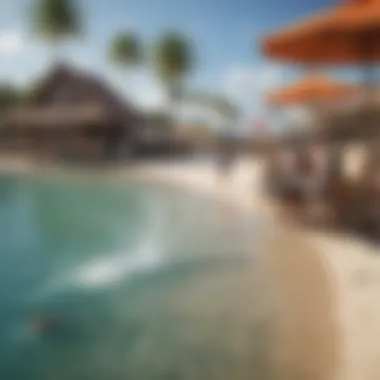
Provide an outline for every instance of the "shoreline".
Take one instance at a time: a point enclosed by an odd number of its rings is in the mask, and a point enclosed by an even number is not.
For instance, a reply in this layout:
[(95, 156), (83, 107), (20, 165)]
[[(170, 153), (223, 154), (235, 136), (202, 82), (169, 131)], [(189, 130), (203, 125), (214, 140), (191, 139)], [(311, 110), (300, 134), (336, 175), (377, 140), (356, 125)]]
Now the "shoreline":
[[(253, 188), (260, 182), (260, 164), (251, 160), (243, 160), (236, 166), (233, 179), (222, 181), (211, 164), (199, 163), (146, 163), (111, 169), (74, 169), (50, 165), (41, 166), (27, 163), (21, 160), (18, 165), (0, 159), (0, 171), (42, 177), (53, 175), (76, 177), (98, 178), (100, 173), (103, 178), (123, 182), (130, 181), (174, 186), (181, 189), (214, 197), (233, 207), (238, 207), (242, 210), (259, 214), (269, 226), (273, 223), (272, 236), (268, 237), (269, 244), (259, 264), (263, 269), (263, 285), (272, 299), (275, 331), (271, 353), (274, 366), (277, 370), (275, 378), (287, 380), (297, 378), (308, 380), (336, 379), (340, 380), (375, 379), (380, 372), (380, 366), (375, 358), (380, 351), (380, 343), (375, 344), (377, 333), (365, 332), (357, 318), (365, 305), (372, 329), (375, 323), (373, 316), (380, 318), (380, 313), (371, 312), (375, 307), (375, 294), (380, 296), (380, 288), (372, 291), (371, 303), (363, 300), (363, 290), (352, 289), (352, 278), (357, 266), (352, 264), (354, 260), (363, 266), (364, 248), (347, 258), (346, 251), (355, 246), (348, 238), (338, 238), (289, 228), (279, 222), (271, 205), (263, 200), (258, 190)], [(373, 262), (368, 259), (368, 267)], [(380, 280), (380, 260), (378, 270)], [(364, 285), (357, 285), (362, 289)]]

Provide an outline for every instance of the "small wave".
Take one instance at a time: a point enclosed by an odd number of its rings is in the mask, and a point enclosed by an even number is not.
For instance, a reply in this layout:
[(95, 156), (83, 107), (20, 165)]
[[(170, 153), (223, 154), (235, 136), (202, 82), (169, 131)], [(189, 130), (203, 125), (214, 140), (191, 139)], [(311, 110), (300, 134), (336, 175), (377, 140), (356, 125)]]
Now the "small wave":
[(127, 253), (124, 251), (118, 254), (108, 255), (108, 257), (92, 262), (81, 268), (75, 278), (76, 284), (83, 287), (88, 287), (103, 286), (107, 284), (112, 284), (124, 279), (129, 276), (156, 268), (162, 261), (162, 235), (160, 219), (162, 212), (158, 207), (157, 203), (148, 199), (146, 203), (148, 215), (149, 227), (144, 231), (149, 233), (141, 236), (140, 244), (135, 248), (133, 252)]
[[(145, 229), (140, 241), (137, 246), (128, 251), (124, 249), (118, 252), (110, 252), (102, 255), (92, 261), (84, 263), (78, 267), (68, 265), (66, 270), (46, 284), (32, 297), (33, 301), (44, 299), (73, 287), (88, 288), (100, 287), (114, 284), (129, 277), (145, 271), (152, 270), (163, 263), (164, 259), (163, 254), (163, 244), (162, 225), (160, 217), (162, 210), (157, 208), (157, 204), (151, 203), (148, 208), (149, 224)], [(70, 269), (74, 270), (73, 274)]]
[(114, 256), (110, 258), (98, 260), (86, 265), (80, 269), (76, 276), (74, 281), (78, 286), (91, 287), (115, 283), (131, 275), (156, 268), (162, 260), (161, 259), (160, 251), (157, 246), (156, 242), (151, 242), (148, 240), (133, 253), (125, 257), (125, 252), (119, 255)]
[(94, 288), (112, 285), (139, 273), (155, 269), (164, 262), (160, 246), (156, 241), (147, 239), (139, 245), (130, 253), (125, 251), (115, 252), (89, 262), (84, 263), (80, 266), (75, 268), (69, 266), (61, 275), (55, 276), (41, 287), (28, 296), (28, 301), (34, 303), (49, 298), (73, 288)]

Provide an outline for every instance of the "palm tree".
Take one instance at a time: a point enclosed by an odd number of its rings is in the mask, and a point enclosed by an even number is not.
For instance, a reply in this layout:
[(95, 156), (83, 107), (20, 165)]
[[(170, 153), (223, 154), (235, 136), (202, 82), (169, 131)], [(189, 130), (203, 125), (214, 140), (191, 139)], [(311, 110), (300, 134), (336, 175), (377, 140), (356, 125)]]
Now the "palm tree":
[(135, 68), (143, 62), (143, 47), (141, 42), (139, 38), (135, 33), (131, 32), (119, 32), (111, 41), (110, 46), (109, 57), (112, 62), (125, 70), (129, 70)]
[(38, 36), (49, 42), (52, 48), (59, 48), (64, 40), (70, 37), (77, 36), (81, 31), (81, 20), (79, 16), (78, 8), (74, 4), (78, 1), (70, 0), (35, 0), (32, 15), (33, 13), (32, 25), (35, 32)]
[(141, 63), (143, 59), (143, 51), (142, 44), (137, 35), (132, 32), (122, 32), (115, 36), (110, 45), (110, 59), (115, 63), (125, 68), (129, 68), (134, 67)]
[(178, 32), (167, 32), (160, 37), (156, 44), (154, 54), (154, 67), (158, 76), (165, 88), (170, 110), (174, 113), (174, 104), (176, 100), (181, 100), (183, 95), (184, 87), (184, 82), (194, 65), (194, 56), (193, 49), (187, 37)]

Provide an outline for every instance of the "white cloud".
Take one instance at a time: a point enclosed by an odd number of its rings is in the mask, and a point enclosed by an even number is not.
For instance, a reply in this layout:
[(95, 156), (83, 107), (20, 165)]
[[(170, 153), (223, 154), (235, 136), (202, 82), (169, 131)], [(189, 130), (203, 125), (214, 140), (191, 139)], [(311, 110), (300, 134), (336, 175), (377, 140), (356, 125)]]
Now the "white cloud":
[(145, 71), (141, 71), (134, 75), (131, 81), (131, 84), (127, 90), (131, 97), (135, 98), (137, 103), (142, 107), (148, 109), (155, 109), (165, 107), (167, 103), (163, 87), (160, 84), (153, 74), (149, 72)]
[(6, 31), (0, 32), (0, 55), (15, 55), (21, 52), (25, 46), (25, 40), (23, 36), (19, 31), (15, 30)]
[(283, 73), (280, 67), (267, 65), (266, 66), (248, 67), (239, 66), (233, 67), (227, 70), (224, 77), (224, 88), (227, 93), (236, 98), (248, 97), (253, 101), (259, 96), (265, 95), (265, 93), (276, 87), (281, 85)]
[[(222, 75), (220, 83), (221, 87), (212, 89), (215, 91), (219, 91), (224, 94), (241, 108), (245, 115), (239, 122), (239, 128), (243, 131), (246, 125), (247, 116), (261, 116), (264, 106), (261, 100), (261, 96), (266, 92), (282, 83), (282, 73), (281, 69), (275, 66), (258, 66), (246, 67), (237, 65), (225, 71)], [(139, 107), (149, 110), (162, 109), (168, 106), (163, 87), (154, 74), (149, 69), (143, 68), (136, 71), (117, 71), (109, 70), (110, 78), (114, 85)], [(203, 107), (198, 104), (184, 104), (177, 108), (177, 114), (180, 120), (184, 122), (194, 120), (204, 121), (215, 128), (222, 128), (223, 122), (218, 114), (207, 107)]]
[(282, 75), (281, 69), (274, 66), (252, 67), (242, 67), (237, 66), (226, 71), (225, 78), (225, 83), (227, 91), (232, 91), (235, 95), (245, 91), (267, 91), (280, 84)]
[(284, 74), (283, 69), (279, 66), (265, 64), (267, 65), (245, 66), (237, 65), (229, 68), (224, 73), (222, 81), (223, 91), (242, 109), (244, 116), (240, 128), (243, 130), (247, 128), (251, 117), (262, 117), (267, 118), (268, 114), (265, 99), (266, 94), (273, 89), (282, 85)]
[[(220, 83), (222, 83), (221, 88), (214, 88), (215, 91), (219, 91), (231, 99), (247, 114), (253, 114), (262, 109), (260, 102), (260, 97), (263, 93), (276, 86), (280, 85), (282, 74), (281, 70), (274, 66), (253, 67), (235, 66), (225, 71), (222, 75)], [(119, 88), (130, 100), (134, 102), (140, 107), (146, 109), (161, 109), (167, 107), (167, 102), (164, 90), (161, 84), (153, 73), (148, 69), (137, 69), (137, 71), (124, 71), (114, 72), (111, 78), (115, 86)], [(219, 115), (208, 108), (193, 104), (185, 104), (178, 108), (178, 115), (180, 119), (185, 120), (197, 119), (205, 121), (215, 125), (220, 125), (222, 122)]]
[(167, 103), (163, 88), (153, 74), (149, 70), (143, 69), (130, 70), (132, 71), (124, 70), (120, 70), (116, 71), (112, 70), (108, 71), (109, 75), (108, 76), (112, 83), (120, 92), (124, 93), (127, 98), (137, 106), (143, 109), (150, 110), (161, 109), (165, 107)]
[[(162, 110), (167, 108), (168, 104), (164, 89), (154, 73), (147, 69), (139, 69), (131, 71), (110, 71), (113, 84), (120, 92), (124, 93), (126, 97), (140, 108), (146, 110)], [(207, 107), (197, 104), (189, 102), (184, 102), (175, 106), (175, 112), (179, 121), (185, 124), (194, 120), (203, 121), (213, 124), (220, 122), (218, 115)]]
[[(157, 79), (154, 74), (142, 71), (138, 73), (130, 78), (125, 78), (125, 84), (127, 96), (143, 109), (152, 110), (158, 109), (160, 110), (165, 109), (168, 105), (164, 90), (162, 86)], [(179, 121), (185, 124), (194, 120), (203, 121), (213, 124), (220, 122), (220, 117), (216, 113), (205, 106), (185, 102), (176, 105), (175, 112)]]
[(205, 122), (211, 127), (218, 128), (222, 122), (221, 116), (215, 111), (206, 106), (202, 106), (197, 104), (186, 103), (181, 105), (178, 109), (178, 116), (179, 120), (186, 124), (187, 122), (191, 123), (193, 121)]
[[(246, 115), (260, 114), (263, 108), (260, 98), (262, 94), (275, 87), (280, 85), (282, 78), (282, 73), (281, 69), (275, 66), (265, 66), (253, 67), (235, 66), (225, 71), (222, 75), (221, 82), (223, 87), (214, 89), (220, 91), (235, 102), (242, 109)], [(167, 107), (167, 101), (162, 86), (153, 73), (146, 69), (140, 69), (129, 73), (120, 71), (113, 79), (113, 82), (123, 91), (130, 100), (135, 102), (140, 107), (146, 109), (161, 109)], [(222, 127), (223, 121), (218, 114), (207, 107), (203, 107), (198, 104), (184, 104), (176, 109), (179, 119), (183, 121), (198, 120), (204, 121), (216, 128)], [(243, 120), (240, 127), (244, 129), (244, 122)]]

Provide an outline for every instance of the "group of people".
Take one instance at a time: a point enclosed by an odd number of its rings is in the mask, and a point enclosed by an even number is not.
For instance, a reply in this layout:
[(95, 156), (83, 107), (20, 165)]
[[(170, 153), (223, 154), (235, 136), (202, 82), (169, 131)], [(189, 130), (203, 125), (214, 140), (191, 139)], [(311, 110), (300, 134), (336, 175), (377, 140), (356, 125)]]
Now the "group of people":
[(292, 147), (277, 148), (272, 154), (269, 160), (269, 167), (267, 181), (268, 189), (271, 195), (287, 206), (290, 206), (293, 210), (297, 210), (304, 217), (308, 219), (314, 219), (327, 201), (330, 183), (340, 175), (341, 167), (340, 157), (334, 150), (328, 151), (324, 146), (315, 144), (314, 146), (304, 145), (296, 148)]
[(298, 217), (315, 221), (315, 217), (323, 217), (318, 220), (332, 222), (337, 227), (360, 233), (370, 237), (380, 237), (380, 158), (376, 152), (368, 149), (355, 176), (348, 172), (344, 145), (339, 147), (329, 147), (315, 144), (302, 146), (297, 149), (284, 147), (275, 149), (269, 160), (269, 167), (267, 171), (267, 188), (272, 196), (280, 202), (288, 210), (296, 211)]

